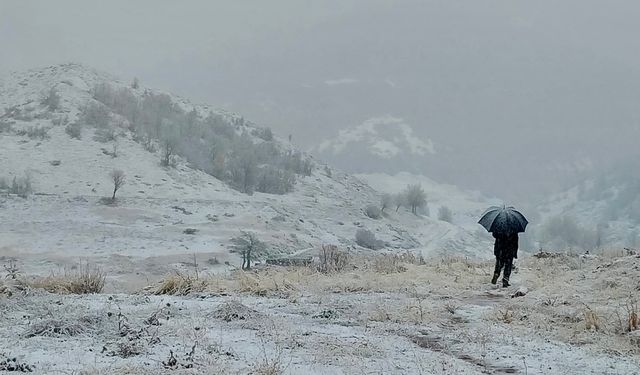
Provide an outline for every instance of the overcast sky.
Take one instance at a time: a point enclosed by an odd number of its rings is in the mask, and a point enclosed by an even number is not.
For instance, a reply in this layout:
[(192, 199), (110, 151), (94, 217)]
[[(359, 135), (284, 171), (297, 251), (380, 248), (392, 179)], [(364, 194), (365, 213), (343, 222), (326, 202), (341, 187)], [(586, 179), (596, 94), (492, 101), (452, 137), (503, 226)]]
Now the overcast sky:
[(233, 110), (258, 123), (269, 125), (284, 136), (291, 133), (298, 144), (307, 148), (347, 127), (374, 117), (391, 116), (404, 119), (420, 136), (432, 139), (439, 153), (426, 163), (425, 170), (436, 178), (504, 195), (506, 191), (543, 189), (547, 182), (557, 182), (583, 168), (602, 168), (617, 160), (639, 155), (637, 143), (640, 138), (640, 1), (634, 0), (495, 1), (361, 0), (308, 1), (301, 0), (165, 1), (43, 1), (1, 0), (0, 5), (0, 73), (67, 62), (81, 62), (129, 80), (136, 75), (145, 85), (177, 93), (193, 100)]

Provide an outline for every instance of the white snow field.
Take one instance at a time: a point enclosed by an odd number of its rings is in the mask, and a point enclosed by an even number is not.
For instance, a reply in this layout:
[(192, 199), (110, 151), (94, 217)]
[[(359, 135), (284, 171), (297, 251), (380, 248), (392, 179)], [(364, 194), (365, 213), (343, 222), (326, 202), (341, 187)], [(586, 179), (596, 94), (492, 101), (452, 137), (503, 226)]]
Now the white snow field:
[[(293, 192), (283, 195), (241, 193), (179, 158), (174, 168), (160, 166), (160, 151), (148, 152), (122, 122), (114, 158), (113, 143), (94, 141), (95, 128), (85, 127), (81, 140), (70, 137), (61, 118), (73, 123), (83, 107), (92, 101), (91, 89), (101, 82), (120, 88), (129, 85), (79, 64), (67, 64), (10, 75), (0, 81), (0, 136), (0, 181), (7, 185), (0, 194), (0, 259), (5, 271), (0, 282), (0, 369), (49, 374), (231, 374), (470, 374), (493, 373), (546, 374), (638, 374), (640, 343), (637, 326), (638, 257), (632, 254), (607, 254), (585, 257), (567, 255), (520, 259), (512, 288), (502, 289), (488, 284), (492, 242), (473, 222), (492, 200), (416, 176), (350, 175), (315, 162), (316, 167), (310, 176), (298, 176)], [(429, 199), (431, 217), (390, 209), (378, 220), (365, 216), (365, 206), (379, 203), (381, 194), (397, 192), (406, 183), (422, 182)], [(334, 245), (346, 260), (338, 270), (324, 274), (312, 266), (284, 267), (263, 264), (266, 258), (295, 255), (317, 257), (322, 245)], [(240, 255), (230, 252), (231, 240), (243, 230), (250, 231), (269, 246), (253, 271), (240, 271)], [(368, 229), (385, 244), (378, 250), (365, 249), (354, 243), (357, 229)], [(171, 96), (172, 101), (203, 116), (212, 111), (229, 120), (239, 116)], [(108, 174), (116, 168), (126, 172), (126, 184), (118, 191), (115, 203), (107, 202), (113, 187)], [(13, 180), (29, 175), (33, 192), (25, 197), (8, 193)], [(41, 104), (42, 97), (53, 87), (61, 97), (59, 108), (51, 112)], [(441, 204), (454, 210), (453, 224), (434, 219)], [(47, 136), (29, 135), (42, 127)], [(279, 147), (295, 148), (276, 137)], [(137, 88), (132, 91), (141, 97), (147, 88)], [(104, 288), (91, 288), (99, 283), (104, 275)], [(524, 296), (511, 298), (520, 288)]]

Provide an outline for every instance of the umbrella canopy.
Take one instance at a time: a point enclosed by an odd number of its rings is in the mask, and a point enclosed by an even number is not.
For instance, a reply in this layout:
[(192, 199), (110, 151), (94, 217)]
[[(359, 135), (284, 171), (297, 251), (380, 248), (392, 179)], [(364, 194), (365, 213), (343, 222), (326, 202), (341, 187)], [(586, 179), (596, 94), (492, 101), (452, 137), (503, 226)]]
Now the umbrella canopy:
[(513, 207), (502, 206), (504, 207), (492, 206), (482, 216), (478, 223), (482, 225), (488, 232), (506, 234), (524, 232), (529, 221), (518, 211)]

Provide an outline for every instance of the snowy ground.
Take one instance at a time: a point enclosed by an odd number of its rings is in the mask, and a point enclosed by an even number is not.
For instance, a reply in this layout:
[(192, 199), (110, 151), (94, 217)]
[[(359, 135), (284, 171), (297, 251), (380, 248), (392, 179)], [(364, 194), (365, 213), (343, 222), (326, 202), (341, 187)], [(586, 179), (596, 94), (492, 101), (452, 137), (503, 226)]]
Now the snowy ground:
[[(57, 295), (30, 288), (20, 291), (19, 282), (4, 281), (15, 294), (0, 299), (0, 334), (4, 339), (0, 346), (0, 354), (34, 366), (37, 373), (86, 373), (90, 374), (147, 373), (370, 374), (477, 374), (488, 373), (553, 374), (636, 374), (640, 368), (640, 336), (625, 332), (625, 306), (637, 292), (640, 257), (624, 257), (525, 259), (512, 279), (516, 285), (505, 290), (487, 284), (492, 264), (453, 259), (429, 259), (426, 265), (406, 264), (406, 272), (395, 272), (371, 262), (355, 270), (326, 276), (306, 269), (269, 268), (249, 273), (235, 273), (224, 277), (199, 274), (206, 287), (203, 291), (186, 296), (153, 295), (156, 285), (134, 294)], [(599, 327), (588, 327), (590, 310), (594, 312)], [(526, 285), (528, 294), (511, 299), (513, 293)], [(46, 327), (60, 327), (59, 331), (42, 330)]]
[[(3, 276), (0, 301), (0, 369), (13, 357), (43, 373), (257, 373), (262, 374), (297, 373), (415, 373), (630, 374), (638, 367), (638, 338), (623, 331), (639, 289), (638, 257), (567, 257), (525, 260), (513, 280), (529, 288), (527, 296), (510, 299), (517, 287), (505, 290), (487, 285), (491, 264), (450, 258), (486, 259), (492, 256), (490, 237), (473, 222), (489, 201), (425, 179), (410, 182), (403, 176), (352, 176), (318, 165), (312, 176), (299, 178), (293, 193), (282, 196), (265, 194), (243, 195), (181, 161), (175, 168), (161, 168), (158, 154), (146, 151), (125, 130), (117, 143), (117, 158), (111, 155), (113, 144), (95, 141), (88, 127), (80, 140), (72, 139), (53, 119), (68, 115), (71, 120), (90, 97), (89, 89), (99, 82), (121, 83), (79, 65), (66, 65), (14, 75), (0, 83), (0, 106), (21, 108), (22, 118), (2, 116), (11, 129), (0, 133), (0, 180), (30, 174), (35, 193), (26, 198), (0, 194), (0, 264), (17, 267), (16, 281)], [(322, 244), (334, 244), (353, 255), (355, 270), (324, 276), (306, 269), (267, 268), (254, 273), (237, 272), (241, 259), (228, 250), (229, 242), (242, 230), (250, 230), (269, 245), (269, 255), (314, 254)], [(365, 206), (379, 203), (381, 192), (396, 192), (407, 183), (422, 182), (432, 203), (432, 218), (392, 210), (376, 221), (364, 215)], [(63, 278), (88, 265), (102, 269), (107, 275), (103, 294), (89, 295), (50, 294), (40, 289), (52, 274)], [(193, 278), (197, 268), (199, 291), (183, 296), (153, 294), (159, 281), (177, 273)], [(383, 254), (406, 252), (427, 257), (427, 265), (408, 264), (404, 273), (373, 266)], [(370, 229), (387, 246), (375, 252), (356, 246), (353, 237), (359, 228)], [(110, 170), (123, 169), (128, 177), (114, 204), (105, 204), (103, 198), (111, 196)], [(62, 96), (60, 113), (46, 113), (38, 101), (53, 86)], [(435, 219), (435, 209), (445, 204), (454, 210), (454, 224)], [(34, 127), (46, 127), (49, 137), (33, 139), (19, 133)], [(189, 109), (189, 102), (173, 98)]]

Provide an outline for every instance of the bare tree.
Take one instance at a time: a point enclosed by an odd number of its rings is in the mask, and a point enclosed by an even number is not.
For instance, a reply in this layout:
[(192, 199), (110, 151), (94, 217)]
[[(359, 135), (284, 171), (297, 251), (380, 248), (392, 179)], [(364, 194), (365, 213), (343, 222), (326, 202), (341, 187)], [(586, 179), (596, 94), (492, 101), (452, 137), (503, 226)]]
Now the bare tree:
[(406, 201), (408, 205), (411, 209), (412, 213), (417, 214), (417, 209), (426, 206), (427, 202), (426, 198), (426, 194), (419, 183), (415, 185), (408, 185), (405, 191)]
[(244, 270), (250, 270), (251, 266), (252, 256), (257, 255), (266, 249), (266, 244), (259, 240), (253, 232), (241, 231), (240, 236), (231, 239), (232, 246), (232, 250), (241, 254), (243, 259), (242, 268)]
[(119, 189), (125, 184), (125, 173), (121, 170), (113, 170), (110, 174), (110, 176), (114, 185), (113, 195), (112, 196), (112, 201), (115, 200), (116, 194)]
[(161, 165), (166, 167), (170, 166), (174, 164), (174, 158), (176, 143), (172, 138), (165, 138), (162, 142), (162, 150)]

